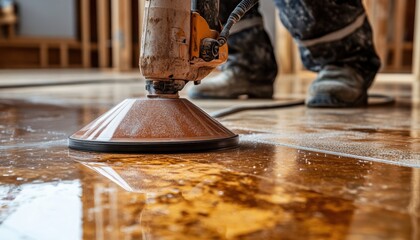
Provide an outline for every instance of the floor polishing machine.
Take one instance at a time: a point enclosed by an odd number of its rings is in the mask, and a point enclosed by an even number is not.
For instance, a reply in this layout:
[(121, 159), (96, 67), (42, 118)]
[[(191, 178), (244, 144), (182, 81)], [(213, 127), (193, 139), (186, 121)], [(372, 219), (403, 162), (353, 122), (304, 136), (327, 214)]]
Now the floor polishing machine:
[(140, 69), (146, 80), (147, 98), (127, 99), (69, 137), (69, 148), (87, 151), (110, 152), (178, 152), (201, 151), (237, 147), (239, 140), (238, 136), (186, 99), (180, 98), (178, 93), (189, 81), (197, 84), (213, 70), (227, 60), (228, 54), (227, 40), (230, 29), (250, 8), (257, 4), (258, 0), (244, 0), (235, 8), (226, 24), (222, 27), (218, 19), (219, 5), (219, 0), (146, 0), (142, 35), (140, 61)]

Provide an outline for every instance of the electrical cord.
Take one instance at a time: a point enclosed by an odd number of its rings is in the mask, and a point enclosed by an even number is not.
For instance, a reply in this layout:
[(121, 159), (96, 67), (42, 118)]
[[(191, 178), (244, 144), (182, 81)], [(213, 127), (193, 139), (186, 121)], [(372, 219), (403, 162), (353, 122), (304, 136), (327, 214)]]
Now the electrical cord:
[[(212, 113), (210, 115), (215, 118), (219, 118), (235, 114), (240, 112), (252, 110), (278, 109), (305, 105), (305, 100), (297, 100), (294, 101), (279, 103), (255, 105), (245, 105), (235, 106), (219, 110)], [(382, 101), (370, 103), (369, 102), (368, 106), (385, 106), (394, 104), (396, 101), (394, 97), (388, 95), (378, 94), (369, 94), (369, 99), (379, 99)]]
[(240, 105), (227, 108), (216, 111), (210, 114), (211, 116), (215, 118), (219, 118), (234, 114), (245, 111), (252, 110), (276, 109), (283, 108), (288, 108), (296, 106), (300, 106), (305, 104), (305, 100), (296, 100), (298, 101), (293, 101), (282, 103), (263, 104), (259, 105)]

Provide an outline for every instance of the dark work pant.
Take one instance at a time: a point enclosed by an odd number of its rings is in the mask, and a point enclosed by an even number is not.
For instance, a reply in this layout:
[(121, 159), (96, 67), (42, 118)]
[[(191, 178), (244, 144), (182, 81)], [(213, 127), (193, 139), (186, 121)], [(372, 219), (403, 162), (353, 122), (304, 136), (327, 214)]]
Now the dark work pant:
[[(351, 67), (362, 75), (365, 80), (366, 88), (370, 86), (380, 66), (380, 61), (374, 49), (372, 38), (372, 31), (364, 10), (361, 0), (273, 0), (280, 12), (280, 19), (298, 44), (302, 61), (306, 68), (313, 71), (320, 71), (325, 65), (331, 65)], [(229, 14), (241, 0), (221, 0), (220, 5), (220, 17), (223, 23), (226, 20)], [(247, 13), (243, 20), (261, 17), (257, 5)]]

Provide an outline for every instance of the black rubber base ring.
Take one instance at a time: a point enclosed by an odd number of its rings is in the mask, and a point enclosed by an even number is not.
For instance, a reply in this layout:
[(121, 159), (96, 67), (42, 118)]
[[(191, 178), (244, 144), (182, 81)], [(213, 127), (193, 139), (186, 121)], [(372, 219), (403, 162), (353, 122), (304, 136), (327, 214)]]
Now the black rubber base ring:
[(195, 141), (165, 142), (105, 142), (84, 140), (69, 138), (69, 148), (77, 150), (96, 152), (119, 153), (175, 153), (200, 152), (212, 150), (227, 149), (237, 147), (239, 143), (239, 139), (238, 134), (234, 136), (226, 139), (206, 140)]

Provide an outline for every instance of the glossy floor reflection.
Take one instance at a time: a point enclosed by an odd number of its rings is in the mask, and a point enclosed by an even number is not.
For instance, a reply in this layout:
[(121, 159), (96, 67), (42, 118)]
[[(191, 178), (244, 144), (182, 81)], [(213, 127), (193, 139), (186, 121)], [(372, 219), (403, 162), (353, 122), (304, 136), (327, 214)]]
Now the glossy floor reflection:
[[(0, 239), (406, 239), (420, 239), (420, 139), (420, 108), (401, 100), (398, 106), (345, 110), (313, 110), (300, 107), (284, 110), (247, 112), (223, 118), (222, 122), (241, 136), (240, 148), (230, 150), (189, 154), (140, 155), (88, 153), (68, 150), (66, 137), (127, 96), (142, 96), (137, 92), (143, 85), (130, 83), (75, 86), (0, 91)], [(198, 101), (199, 105), (210, 111), (239, 102), (225, 101)]]

